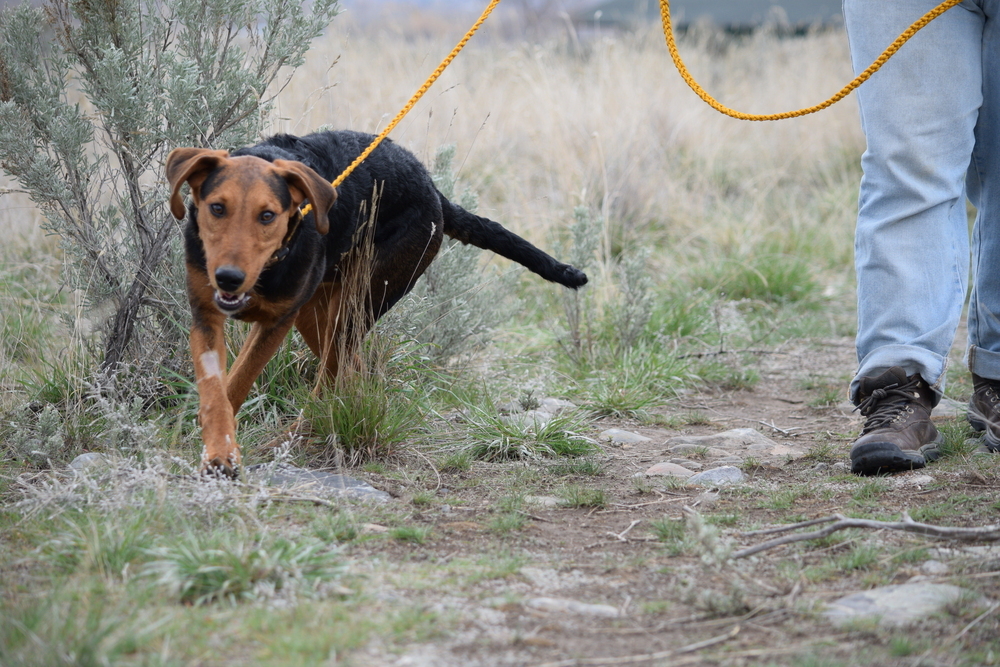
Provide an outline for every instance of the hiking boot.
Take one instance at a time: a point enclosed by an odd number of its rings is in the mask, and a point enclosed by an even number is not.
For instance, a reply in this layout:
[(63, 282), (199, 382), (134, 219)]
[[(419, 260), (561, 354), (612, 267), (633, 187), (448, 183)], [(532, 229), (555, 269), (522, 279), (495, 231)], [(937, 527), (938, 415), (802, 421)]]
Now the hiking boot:
[(991, 452), (1000, 452), (1000, 381), (986, 379), (973, 374), (974, 391), (968, 408), (967, 419), (974, 430), (978, 432), (984, 432), (984, 445)]
[(918, 375), (907, 377), (903, 368), (893, 367), (876, 377), (861, 377), (856, 399), (857, 408), (866, 419), (861, 435), (852, 446), (850, 454), (852, 472), (859, 475), (871, 475), (923, 468), (927, 462), (939, 458), (939, 445), (944, 441), (930, 419), (934, 395), (929, 385)]

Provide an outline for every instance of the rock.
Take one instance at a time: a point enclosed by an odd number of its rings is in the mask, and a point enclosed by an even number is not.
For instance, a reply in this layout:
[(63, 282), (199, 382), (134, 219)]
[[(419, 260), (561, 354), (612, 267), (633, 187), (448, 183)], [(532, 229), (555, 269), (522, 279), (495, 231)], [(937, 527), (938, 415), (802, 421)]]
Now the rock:
[(684, 444), (705, 447), (715, 447), (726, 450), (745, 450), (754, 445), (764, 445), (768, 448), (776, 447), (777, 443), (752, 428), (744, 428), (725, 431), (717, 434), (704, 436), (691, 436), (687, 435), (673, 437), (667, 440), (665, 444), (669, 447)]
[(714, 462), (716, 466), (722, 466), (726, 465), (739, 466), (743, 464), (743, 458), (736, 456), (727, 456), (729, 457), (720, 458)]
[(538, 410), (532, 410), (500, 416), (500, 420), (524, 429), (538, 429), (542, 428), (552, 420), (553, 416), (552, 414)]
[(739, 483), (745, 480), (746, 476), (739, 468), (732, 466), (724, 466), (715, 468), (696, 474), (688, 478), (688, 483), (705, 486), (713, 486)]
[(258, 464), (247, 468), (248, 479), (258, 484), (294, 489), (310, 493), (330, 495), (353, 500), (366, 500), (384, 502), (392, 499), (389, 494), (374, 488), (366, 482), (343, 475), (299, 468), (285, 464)]
[(801, 449), (781, 444), (776, 444), (768, 453), (768, 455), (773, 457), (787, 459), (798, 459), (807, 455), (807, 452)]
[(928, 560), (923, 563), (920, 568), (922, 573), (929, 576), (939, 576), (946, 575), (950, 570), (949, 565), (937, 560)]
[(613, 444), (632, 444), (650, 442), (650, 438), (634, 433), (620, 429), (613, 428), (604, 431), (599, 434), (598, 439), (605, 441), (609, 441)]
[(690, 444), (679, 444), (668, 447), (667, 451), (674, 454), (683, 455), (702, 454), (712, 458), (729, 456), (730, 452), (726, 450), (715, 447), (708, 447), (700, 445)]
[(686, 468), (690, 470), (696, 471), (704, 469), (704, 464), (697, 462), (685, 459), (678, 458), (674, 458), (669, 460), (669, 462)]
[(575, 404), (567, 400), (548, 397), (550, 398), (545, 398), (540, 401), (539, 409), (554, 415), (558, 415), (562, 412), (571, 411), (577, 408)]
[(559, 498), (548, 496), (539, 496), (525, 495), (524, 500), (525, 504), (534, 505), (547, 508), (558, 507), (564, 503)]
[(684, 478), (689, 478), (696, 474), (692, 471), (675, 463), (661, 462), (647, 469), (643, 474), (646, 476), (670, 476)]
[(697, 508), (700, 510), (712, 509), (717, 503), (720, 494), (717, 492), (709, 491), (705, 491), (696, 496), (691, 505), (691, 507)]
[(923, 487), (935, 481), (932, 476), (924, 474), (905, 474), (895, 476), (892, 480), (893, 487)]
[(887, 586), (845, 596), (829, 604), (823, 613), (825, 617), (838, 626), (857, 620), (877, 620), (879, 625), (887, 627), (906, 625), (927, 617), (966, 594), (966, 590), (957, 586), (924, 582)]
[(609, 618), (616, 618), (621, 615), (618, 609), (609, 605), (584, 603), (574, 600), (557, 598), (539, 597), (527, 601), (526, 606), (532, 609), (549, 613), (557, 613), (582, 615)]
[(360, 532), (363, 535), (385, 534), (389, 532), (389, 528), (378, 524), (366, 523), (361, 525)]
[(95, 452), (90, 452), (77, 456), (69, 465), (70, 469), (77, 473), (81, 473), (88, 470), (100, 468), (106, 468), (108, 464), (106, 459), (102, 454)]

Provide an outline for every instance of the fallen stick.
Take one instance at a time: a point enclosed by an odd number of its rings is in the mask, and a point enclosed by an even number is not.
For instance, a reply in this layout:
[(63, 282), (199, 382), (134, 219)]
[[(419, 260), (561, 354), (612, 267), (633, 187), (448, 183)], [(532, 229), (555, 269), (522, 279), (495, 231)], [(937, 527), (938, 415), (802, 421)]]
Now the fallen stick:
[(737, 559), (742, 558), (786, 544), (824, 538), (837, 531), (852, 528), (864, 528), (880, 530), (894, 530), (914, 533), (938, 539), (971, 542), (984, 541), (988, 542), (1000, 540), (1000, 524), (978, 527), (944, 527), (916, 522), (905, 511), (901, 521), (892, 522), (864, 519), (848, 518), (839, 514), (780, 527), (746, 533), (746, 535), (772, 534), (791, 531), (810, 526), (826, 523), (832, 524), (819, 530), (780, 537), (734, 552), (730, 558)]
[(740, 631), (740, 625), (735, 625), (729, 632), (703, 641), (691, 644), (675, 649), (653, 653), (632, 655), (617, 657), (580, 658), (549, 662), (537, 665), (537, 667), (564, 667), (603, 666), (634, 664), (664, 659), (696, 651), (722, 643), (736, 636)]

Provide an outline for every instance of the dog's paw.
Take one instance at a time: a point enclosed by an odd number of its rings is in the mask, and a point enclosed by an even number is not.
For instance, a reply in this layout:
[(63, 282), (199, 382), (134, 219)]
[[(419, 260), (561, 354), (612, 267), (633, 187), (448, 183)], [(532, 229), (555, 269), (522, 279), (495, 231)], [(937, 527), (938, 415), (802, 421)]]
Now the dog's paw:
[(203, 477), (234, 480), (239, 477), (240, 464), (238, 458), (231, 455), (226, 457), (218, 457), (202, 460), (201, 473)]

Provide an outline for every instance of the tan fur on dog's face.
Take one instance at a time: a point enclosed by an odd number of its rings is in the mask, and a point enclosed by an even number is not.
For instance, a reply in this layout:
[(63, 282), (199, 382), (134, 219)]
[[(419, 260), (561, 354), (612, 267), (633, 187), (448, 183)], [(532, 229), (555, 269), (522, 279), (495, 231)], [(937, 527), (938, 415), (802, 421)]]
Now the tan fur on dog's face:
[[(328, 226), (327, 213), (337, 197), (334, 188), (311, 169), (298, 162), (277, 160), (272, 163), (254, 156), (229, 157), (228, 152), (203, 149), (181, 148), (173, 150), (167, 160), (166, 174), (171, 186), (171, 209), (176, 218), (183, 218), (186, 211), (180, 195), (180, 186), (185, 182), (189, 183), (197, 212), (198, 233), (204, 248), (208, 278), (218, 294), (241, 297), (253, 287), (272, 256), (282, 246), (292, 217), (307, 197), (314, 206), (317, 230), (325, 234)], [(220, 289), (215, 276), (219, 269), (235, 269), (245, 275), (241, 285)]]

